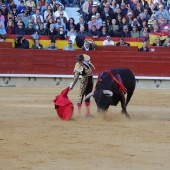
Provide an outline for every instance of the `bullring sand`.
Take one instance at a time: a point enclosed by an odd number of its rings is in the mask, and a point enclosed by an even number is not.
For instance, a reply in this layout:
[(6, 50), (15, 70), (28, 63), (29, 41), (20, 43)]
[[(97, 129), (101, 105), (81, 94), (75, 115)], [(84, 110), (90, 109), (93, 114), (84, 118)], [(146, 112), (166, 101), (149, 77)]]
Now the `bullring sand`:
[[(94, 100), (92, 100), (91, 109), (95, 117), (85, 117), (85, 107), (83, 104), (83, 117), (76, 117), (76, 106), (75, 108), (73, 117), (71, 121), (62, 121), (57, 115), (52, 101), (56, 95), (60, 93), (65, 87), (53, 87), (49, 86), (45, 87), (23, 87), (0, 87), (0, 170), (89, 170), (170, 170), (170, 105), (169, 101), (170, 93), (170, 89), (141, 89), (137, 88), (128, 107), (128, 111), (133, 120), (127, 120), (120, 112), (120, 104), (116, 107), (110, 107), (106, 119), (103, 118), (103, 114), (96, 113), (96, 106)], [(76, 105), (76, 100), (78, 91), (77, 87), (69, 92), (69, 99)]]

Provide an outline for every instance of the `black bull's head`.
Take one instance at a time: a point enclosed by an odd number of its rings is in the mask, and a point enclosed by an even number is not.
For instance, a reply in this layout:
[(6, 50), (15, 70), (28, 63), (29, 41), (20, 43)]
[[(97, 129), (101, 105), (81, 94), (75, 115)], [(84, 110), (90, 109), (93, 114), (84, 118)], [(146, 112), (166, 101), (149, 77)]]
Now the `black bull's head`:
[(101, 110), (106, 111), (109, 107), (112, 103), (113, 104), (112, 98), (113, 96), (113, 92), (109, 90), (96, 90), (88, 94), (85, 98), (85, 100), (90, 97), (93, 96), (97, 105), (98, 109)]

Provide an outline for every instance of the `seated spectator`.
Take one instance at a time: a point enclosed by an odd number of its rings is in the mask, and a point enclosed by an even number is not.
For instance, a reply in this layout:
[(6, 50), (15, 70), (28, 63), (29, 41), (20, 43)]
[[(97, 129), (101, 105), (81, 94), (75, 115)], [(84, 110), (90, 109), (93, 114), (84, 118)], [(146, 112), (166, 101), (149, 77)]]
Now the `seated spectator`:
[(60, 13), (59, 17), (57, 17), (56, 20), (59, 18), (61, 21), (61, 22), (65, 24), (66, 27), (66, 25), (68, 20), (67, 19), (64, 15), (63, 11), (61, 12)]
[(169, 34), (170, 30), (168, 26), (165, 26), (162, 32), (167, 35)]
[(63, 48), (64, 51), (75, 51), (75, 48), (73, 46), (72, 40), (68, 40), (68, 45)]
[(81, 49), (84, 51), (92, 51), (93, 50), (90, 45), (90, 42), (89, 41), (85, 41), (84, 43), (84, 47)]
[(64, 31), (66, 31), (66, 27), (65, 23), (62, 22), (60, 18), (57, 18), (56, 21), (55, 25), (55, 29), (58, 30), (58, 29), (61, 25), (64, 29)]
[(36, 30), (39, 29), (41, 23), (42, 23), (40, 18), (37, 18), (35, 25), (35, 28)]
[(140, 52), (149, 52), (149, 48), (147, 46), (148, 42), (147, 41), (143, 41), (142, 46), (142, 47), (137, 50)]
[(161, 45), (164, 47), (170, 47), (170, 38), (166, 38), (165, 42)]
[(122, 37), (131, 37), (131, 34), (129, 30), (128, 31), (128, 26), (126, 25), (123, 26)]
[(88, 35), (96, 39), (97, 38), (101, 35), (100, 34), (99, 30), (97, 30), (95, 24), (89, 32), (90, 35)]
[(38, 35), (47, 35), (47, 32), (45, 28), (44, 27), (44, 23), (40, 23), (40, 25), (37, 31)]
[(140, 32), (140, 37), (142, 40), (143, 41), (148, 41), (149, 38), (148, 29), (146, 26), (143, 30), (143, 31)]
[(167, 20), (164, 18), (162, 18), (162, 24), (160, 26), (160, 31), (163, 32), (165, 26), (167, 26), (170, 30), (170, 24), (167, 24)]
[(34, 21), (34, 17), (31, 16), (29, 20), (27, 20), (25, 24), (25, 28), (28, 28), (28, 26), (30, 23), (33, 24), (34, 29), (36, 29), (36, 25)]
[(102, 25), (102, 19), (100, 17), (100, 13), (96, 13), (96, 20), (99, 24), (101, 28)]
[(88, 31), (88, 25), (84, 20), (82, 16), (81, 18), (80, 16), (79, 21), (77, 24), (75, 29), (77, 32), (80, 31), (80, 27), (83, 26), (84, 26), (84, 30), (87, 31)]
[(109, 35), (108, 30), (107, 32), (107, 27), (102, 27), (100, 34), (100, 37), (105, 37)]
[(116, 42), (116, 46), (130, 46), (130, 44), (124, 41), (124, 38), (120, 38), (120, 40), (117, 44)]
[(50, 28), (47, 33), (47, 34), (53, 42), (54, 40), (55, 42), (57, 35), (57, 31), (56, 31), (53, 23), (52, 25), (51, 23)]
[(14, 34), (21, 35), (25, 35), (26, 31), (22, 22), (19, 22), (17, 27), (14, 28), (13, 33)]
[(52, 17), (48, 19), (46, 26), (46, 27), (47, 32), (50, 28), (50, 25), (53, 24), (55, 24), (54, 19)]
[(70, 31), (67, 32), (67, 36), (68, 36), (70, 40), (72, 40), (73, 45), (74, 44), (76, 37), (77, 34), (73, 25), (71, 28), (70, 26)]
[(7, 35), (6, 31), (5, 26), (4, 28), (1, 22), (0, 24), (0, 41), (4, 41), (6, 38), (6, 33)]
[[(92, 18), (92, 16), (96, 16), (97, 10), (97, 8), (96, 7), (92, 6), (92, 8), (88, 15), (88, 20), (89, 22)], [(96, 2), (95, 0), (93, 4), (94, 6), (95, 1)]]
[(30, 20), (30, 16), (28, 11), (24, 11), (24, 12), (19, 14), (18, 16), (21, 17), (22, 22), (25, 24)]
[(49, 46), (45, 47), (46, 50), (58, 50), (58, 49), (55, 45), (55, 41), (53, 40), (51, 40), (51, 42)]
[(132, 11), (129, 11), (126, 16), (127, 17), (125, 17), (128, 25), (131, 25), (133, 20), (135, 16), (134, 16)]
[(12, 19), (8, 20), (6, 29), (7, 33), (8, 34), (12, 34), (13, 32), (14, 27), (14, 23)]
[(66, 37), (66, 31), (65, 31), (63, 26), (59, 26), (58, 30), (57, 31), (57, 37), (60, 39), (64, 40)]
[(88, 29), (91, 30), (93, 26), (96, 26), (96, 29), (99, 30), (100, 29), (100, 25), (97, 21), (95, 16), (92, 16), (91, 21), (88, 22)]
[(132, 28), (132, 31), (129, 33), (131, 33), (131, 37), (134, 38), (139, 38), (139, 33), (138, 29), (136, 25), (135, 24)]
[(32, 0), (27, 0), (25, 3), (26, 6), (31, 8), (36, 6), (34, 1)]
[(35, 33), (37, 31), (33, 28), (33, 24), (31, 22), (26, 30), (26, 34), (25, 32), (26, 35), (31, 35)]
[(55, 18), (59, 17), (61, 12), (63, 12), (63, 16), (67, 18), (67, 22), (69, 19), (67, 12), (64, 10), (62, 5), (60, 5), (57, 10), (54, 14)]
[(159, 26), (158, 25), (154, 25), (153, 28), (154, 29), (150, 32), (153, 33), (159, 33), (160, 31)]
[(117, 24), (115, 19), (112, 19), (112, 22), (110, 26), (109, 27), (109, 33), (112, 32), (113, 33), (119, 31), (119, 26)]
[(161, 42), (160, 37), (156, 37), (155, 41), (156, 42), (151, 45), (153, 46), (162, 46), (162, 40)]
[(103, 45), (106, 46), (114, 46), (114, 41), (110, 39), (112, 38), (110, 36), (106, 36), (106, 40), (103, 41)]
[(32, 45), (32, 49), (43, 49), (43, 45), (41, 43), (40, 45), (39, 39), (36, 39), (34, 44)]
[(66, 24), (66, 30), (69, 31), (71, 30), (69, 29), (74, 27), (75, 29), (76, 26), (74, 18), (70, 18), (68, 22)]
[(29, 41), (25, 39), (26, 38), (22, 35), (18, 35), (14, 40), (15, 48), (28, 49), (29, 49)]
[(110, 6), (112, 9), (115, 14), (118, 7), (119, 9), (119, 3), (115, 0), (111, 0), (111, 2)]
[(155, 13), (156, 17), (156, 19), (160, 18), (158, 17), (161, 16), (166, 19), (167, 19), (168, 15), (169, 15), (167, 10), (166, 8), (165, 10), (163, 5), (159, 5), (159, 10)]
[(40, 10), (38, 9), (36, 9), (36, 13), (32, 15), (34, 18), (34, 22), (36, 23), (37, 18), (40, 18), (41, 21), (39, 22), (44, 22), (44, 20), (40, 13)]
[(20, 5), (18, 5), (17, 10), (19, 14), (24, 12), (26, 10), (26, 6), (23, 0), (21, 0), (20, 3)]

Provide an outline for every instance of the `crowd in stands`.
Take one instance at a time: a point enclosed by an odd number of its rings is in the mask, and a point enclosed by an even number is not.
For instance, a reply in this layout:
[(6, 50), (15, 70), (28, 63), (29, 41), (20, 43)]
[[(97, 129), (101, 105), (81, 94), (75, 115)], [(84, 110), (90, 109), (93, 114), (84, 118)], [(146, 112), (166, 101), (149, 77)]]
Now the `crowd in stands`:
[[(163, 33), (169, 36), (170, 28), (170, 1), (162, 0), (101, 0), (103, 1), (95, 0), (78, 0), (80, 7), (78, 11), (80, 14), (79, 22), (75, 24), (74, 17), (69, 17), (65, 9), (66, 6), (74, 6), (77, 0), (28, 0), (0, 0), (0, 41), (4, 40), (6, 38), (6, 34), (27, 35), (35, 35), (33, 34), (49, 36), (52, 39), (49, 48), (54, 48), (56, 38), (62, 39), (69, 39), (68, 46), (64, 49), (69, 49), (73, 48), (69, 44), (73, 45), (76, 41), (76, 45), (84, 50), (90, 48), (88, 43), (84, 43), (85, 37), (93, 37), (95, 40), (99, 37), (105, 37), (110, 39), (110, 37), (122, 37), (141, 38), (143, 42), (147, 42), (149, 38), (149, 33)], [(157, 46), (169, 46), (169, 37), (165, 42), (157, 42), (153, 43)], [(37, 42), (35, 40), (35, 46), (32, 48), (44, 48)], [(108, 41), (104, 42), (108, 44)], [(116, 45), (113, 42), (112, 45)]]

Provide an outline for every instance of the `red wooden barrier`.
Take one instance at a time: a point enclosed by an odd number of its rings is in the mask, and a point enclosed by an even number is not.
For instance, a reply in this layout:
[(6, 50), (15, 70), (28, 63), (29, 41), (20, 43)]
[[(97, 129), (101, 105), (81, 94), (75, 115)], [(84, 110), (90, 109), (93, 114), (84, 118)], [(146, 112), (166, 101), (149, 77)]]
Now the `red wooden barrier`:
[(96, 48), (97, 52), (98, 50), (101, 51), (133, 51), (137, 52), (138, 51), (138, 47), (136, 46), (99, 46), (99, 44)]
[(0, 42), (0, 48), (12, 48), (12, 42)]
[(124, 52), (116, 51), (113, 52), (109, 51), (96, 51), (86, 52), (78, 50), (73, 52), (63, 51), (36, 50), (6, 49), (1, 49), (0, 54), (0, 74), (64, 74), (68, 75), (73, 73), (74, 66), (76, 61), (75, 57), (79, 54), (83, 53), (91, 55), (91, 60), (94, 64), (96, 68), (94, 71), (94, 75), (97, 75), (103, 70), (110, 68), (124, 67), (129, 68), (133, 71), (136, 76), (165, 76), (170, 77), (170, 53), (156, 53), (158, 52), (150, 53), (152, 52), (147, 53), (143, 53), (131, 51)]

